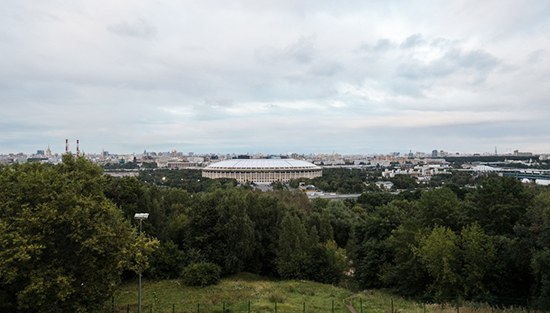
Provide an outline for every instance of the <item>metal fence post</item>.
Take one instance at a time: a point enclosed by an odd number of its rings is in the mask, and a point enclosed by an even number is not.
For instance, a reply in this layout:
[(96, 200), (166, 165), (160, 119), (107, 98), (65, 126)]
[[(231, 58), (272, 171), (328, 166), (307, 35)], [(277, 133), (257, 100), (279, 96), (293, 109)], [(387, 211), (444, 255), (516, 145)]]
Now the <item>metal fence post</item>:
[(529, 300), (528, 298), (526, 302), (527, 304), (527, 313), (530, 313)]
[(277, 302), (275, 302), (275, 313), (277, 313)]
[(332, 313), (334, 313), (334, 300), (332, 300)]
[(426, 313), (426, 307), (425, 303), (423, 303), (423, 307), (424, 313)]
[(222, 313), (223, 313), (227, 312), (225, 310), (225, 300), (223, 303), (223, 308)]
[(248, 313), (250, 313), (250, 305), (251, 307), (250, 303), (250, 299), (248, 302)]
[(459, 313), (459, 299), (457, 295), (456, 300), (456, 305), (457, 313)]
[(303, 313), (305, 313), (305, 302), (303, 302)]
[(129, 304), (127, 304), (127, 313), (131, 312), (130, 311), (129, 308)]
[(197, 303), (197, 313), (200, 313), (200, 303)]
[(173, 304), (173, 313), (175, 313), (175, 304)]
[(361, 313), (363, 313), (363, 312), (362, 297), (361, 299), (360, 297), (360, 307)]
[(391, 298), (391, 313), (394, 313), (393, 298)]

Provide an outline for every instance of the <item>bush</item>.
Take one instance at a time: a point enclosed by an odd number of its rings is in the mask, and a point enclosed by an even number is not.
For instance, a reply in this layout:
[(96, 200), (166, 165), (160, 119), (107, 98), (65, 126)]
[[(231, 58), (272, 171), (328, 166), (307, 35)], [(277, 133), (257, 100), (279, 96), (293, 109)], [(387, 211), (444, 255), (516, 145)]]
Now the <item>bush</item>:
[(182, 279), (185, 284), (189, 286), (200, 286), (202, 287), (216, 284), (219, 282), (221, 273), (221, 267), (216, 264), (207, 262), (201, 262), (199, 263), (193, 263), (184, 268), (182, 272)]

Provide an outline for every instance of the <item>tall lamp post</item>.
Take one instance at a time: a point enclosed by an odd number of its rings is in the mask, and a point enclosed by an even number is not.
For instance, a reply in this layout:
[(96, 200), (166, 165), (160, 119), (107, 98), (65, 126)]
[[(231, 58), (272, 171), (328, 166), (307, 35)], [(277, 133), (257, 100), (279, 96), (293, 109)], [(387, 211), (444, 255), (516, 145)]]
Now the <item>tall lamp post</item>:
[[(136, 213), (134, 217), (135, 219), (139, 220), (140, 224), (140, 234), (142, 231), (142, 221), (148, 218), (149, 214), (150, 213)], [(141, 305), (141, 267), (139, 270), (139, 284), (138, 303), (138, 312), (141, 313), (142, 306)]]

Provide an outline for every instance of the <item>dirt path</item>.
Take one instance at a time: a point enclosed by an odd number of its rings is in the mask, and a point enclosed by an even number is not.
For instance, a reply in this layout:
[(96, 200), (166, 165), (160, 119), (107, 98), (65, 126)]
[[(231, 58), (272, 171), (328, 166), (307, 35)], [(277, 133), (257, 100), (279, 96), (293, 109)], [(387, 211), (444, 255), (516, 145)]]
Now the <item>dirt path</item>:
[[(357, 313), (357, 312), (352, 305), (352, 300), (358, 296), (354, 295), (347, 298), (343, 299), (343, 304), (348, 308), (351, 313)], [(346, 303), (346, 300), (349, 300), (349, 304)]]

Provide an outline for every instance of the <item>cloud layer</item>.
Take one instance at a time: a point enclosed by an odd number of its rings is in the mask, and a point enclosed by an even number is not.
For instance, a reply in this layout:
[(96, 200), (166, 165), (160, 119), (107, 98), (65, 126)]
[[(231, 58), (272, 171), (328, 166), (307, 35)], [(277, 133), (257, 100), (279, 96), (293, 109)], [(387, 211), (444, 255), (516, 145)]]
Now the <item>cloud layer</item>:
[(510, 148), (538, 152), (550, 152), (550, 93), (550, 3), (543, 1), (463, 1), (448, 3), (437, 1), (280, 1), (214, 1), (113, 1), (106, 3), (44, 0), (37, 3), (8, 0), (0, 14), (0, 107), (0, 153), (31, 152), (51, 146), (53, 151), (62, 152), (65, 138), (80, 139), (82, 149), (98, 153), (102, 148), (117, 153), (172, 150), (202, 152), (262, 152), (267, 153), (304, 152), (378, 153), (439, 150), (473, 152), (485, 152)]

